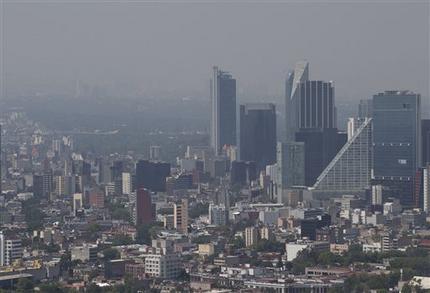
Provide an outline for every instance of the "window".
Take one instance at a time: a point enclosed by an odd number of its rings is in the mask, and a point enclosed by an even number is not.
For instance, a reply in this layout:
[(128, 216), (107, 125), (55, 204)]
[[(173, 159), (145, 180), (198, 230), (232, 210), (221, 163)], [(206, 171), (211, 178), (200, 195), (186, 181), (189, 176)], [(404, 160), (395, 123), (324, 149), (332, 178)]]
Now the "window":
[(406, 165), (407, 164), (407, 160), (405, 159), (398, 159), (398, 163), (402, 165)]

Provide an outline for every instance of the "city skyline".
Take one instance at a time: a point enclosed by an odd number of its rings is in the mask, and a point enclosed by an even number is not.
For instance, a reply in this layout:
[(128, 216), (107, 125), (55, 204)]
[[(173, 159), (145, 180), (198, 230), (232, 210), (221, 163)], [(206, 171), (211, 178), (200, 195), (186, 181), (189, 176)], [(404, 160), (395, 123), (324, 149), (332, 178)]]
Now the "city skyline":
[[(239, 3), (229, 5), (210, 3), (195, 5), (165, 3), (160, 5), (126, 4), (115, 6), (96, 4), (74, 4), (14, 3), (6, 1), (3, 5), (4, 17), (2, 29), (5, 42), (3, 48), (4, 93), (8, 96), (50, 93), (75, 95), (77, 81), (89, 84), (113, 96), (147, 96), (205, 99), (209, 97), (207, 90), (207, 68), (215, 64), (234, 74), (238, 79), (238, 98), (244, 102), (261, 97), (284, 97), (284, 80), (297, 60), (306, 59), (313, 64), (313, 80), (323, 79), (336, 81), (338, 103), (368, 98), (374, 93), (385, 89), (410, 90), (422, 93), (424, 106), (428, 108), (429, 59), (428, 54), (428, 3), (417, 3), (410, 5), (399, 3), (370, 3), (329, 4), (289, 3), (268, 5)], [(181, 24), (175, 29), (168, 21), (161, 23), (155, 20), (161, 31), (148, 31), (146, 23), (159, 15)], [(210, 21), (216, 17), (217, 13), (223, 13), (225, 21), (214, 28)], [(251, 20), (272, 14), (265, 24), (257, 25)], [(118, 20), (126, 16), (125, 22), (108, 25), (107, 21), (113, 17)], [(233, 50), (227, 50), (219, 45), (218, 41), (234, 44)], [(237, 23), (233, 16), (235, 11), (243, 11), (243, 17)], [(164, 38), (176, 33), (180, 26), (186, 34), (175, 37)], [(206, 18), (198, 29), (192, 25), (194, 21), (202, 21), (203, 14)], [(314, 16), (315, 21), (299, 21), (309, 14)], [(136, 39), (131, 37), (139, 26), (142, 31)], [(100, 17), (98, 26), (91, 22), (95, 17)], [(416, 72), (414, 79), (404, 72)], [(126, 48), (127, 56), (117, 53)], [(157, 51), (163, 59), (154, 58)], [(267, 30), (273, 30), (274, 34), (266, 34)], [(79, 24), (75, 17), (78, 13), (80, 20)], [(181, 45), (171, 49), (173, 43)], [(293, 24), (300, 24), (296, 31)], [(35, 45), (29, 46), (31, 39)], [(261, 37), (262, 42), (256, 42)]]
[(220, 292), (397, 293), (430, 292), (430, 176), (429, 59), (430, 2), (390, 3), (386, 0), (362, 3), (357, 1), (289, 0), (159, 0), (0, 0), (0, 292), (128, 293), (135, 292)]

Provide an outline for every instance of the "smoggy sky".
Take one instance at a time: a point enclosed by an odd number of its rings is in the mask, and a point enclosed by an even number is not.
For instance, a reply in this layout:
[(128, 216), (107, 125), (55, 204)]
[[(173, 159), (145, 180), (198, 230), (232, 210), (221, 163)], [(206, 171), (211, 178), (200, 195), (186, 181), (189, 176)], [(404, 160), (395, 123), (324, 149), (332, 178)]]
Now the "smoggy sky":
[(77, 79), (91, 84), (134, 91), (146, 95), (208, 97), (211, 68), (214, 64), (231, 72), (237, 78), (239, 99), (282, 95), (285, 75), (298, 59), (307, 59), (310, 63), (311, 79), (335, 80), (337, 101), (365, 98), (385, 89), (410, 89), (421, 93), (427, 100), (429, 89), (429, 7), (428, 2), (400, 3), (390, 1), (341, 3), (337, 1), (315, 1), (303, 3), (284, 1), (222, 1), (164, 1), (160, 2), (124, 1), (36, 1), (4, 0), (2, 21), (3, 37), (3, 69), (7, 94), (39, 92), (73, 92)]

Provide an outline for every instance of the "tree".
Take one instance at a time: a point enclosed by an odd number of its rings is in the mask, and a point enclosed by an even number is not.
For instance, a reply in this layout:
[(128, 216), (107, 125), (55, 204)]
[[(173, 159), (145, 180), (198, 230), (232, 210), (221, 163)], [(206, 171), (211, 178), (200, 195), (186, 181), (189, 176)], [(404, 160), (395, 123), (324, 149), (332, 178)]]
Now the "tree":
[(140, 244), (144, 244), (151, 245), (152, 238), (153, 239), (155, 239), (157, 234), (158, 234), (159, 229), (162, 227), (162, 223), (158, 222), (153, 222), (155, 223), (145, 224), (141, 225), (137, 227), (137, 235), (136, 242)]
[(50, 283), (46, 284), (42, 284), (39, 286), (40, 292), (47, 293), (62, 293), (66, 292), (66, 289), (61, 286), (57, 283)]
[(103, 292), (102, 288), (100, 288), (97, 284), (93, 283), (92, 283), (87, 287), (85, 292), (88, 293), (101, 293)]
[(234, 248), (236, 249), (240, 249), (245, 247), (245, 242), (243, 238), (241, 237), (235, 237), (232, 242)]
[(119, 234), (115, 236), (112, 242), (114, 246), (123, 245), (128, 245), (133, 243), (133, 241), (131, 237), (127, 235), (123, 234)]
[(25, 292), (25, 293), (29, 292), (33, 292), (34, 286), (34, 284), (32, 280), (27, 278), (20, 278), (16, 284), (16, 292)]
[(114, 259), (118, 259), (120, 256), (120, 254), (118, 250), (114, 248), (108, 248), (102, 251), (103, 255), (103, 259), (106, 261)]

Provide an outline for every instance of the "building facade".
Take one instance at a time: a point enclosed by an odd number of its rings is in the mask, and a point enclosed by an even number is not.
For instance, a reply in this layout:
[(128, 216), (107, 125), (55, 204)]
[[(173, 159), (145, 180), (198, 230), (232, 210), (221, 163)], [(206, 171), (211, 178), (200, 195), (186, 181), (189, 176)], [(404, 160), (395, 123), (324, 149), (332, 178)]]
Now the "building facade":
[(270, 103), (256, 103), (254, 104), (246, 104), (240, 106), (240, 134), (239, 149), (240, 159), (243, 161), (255, 161), (258, 170), (263, 170), (268, 165), (274, 164), (276, 161), (276, 114), (275, 105)]
[(231, 74), (220, 70), (215, 66), (213, 69), (213, 78), (211, 81), (211, 144), (215, 154), (220, 154), (224, 145), (236, 145), (236, 81)]

